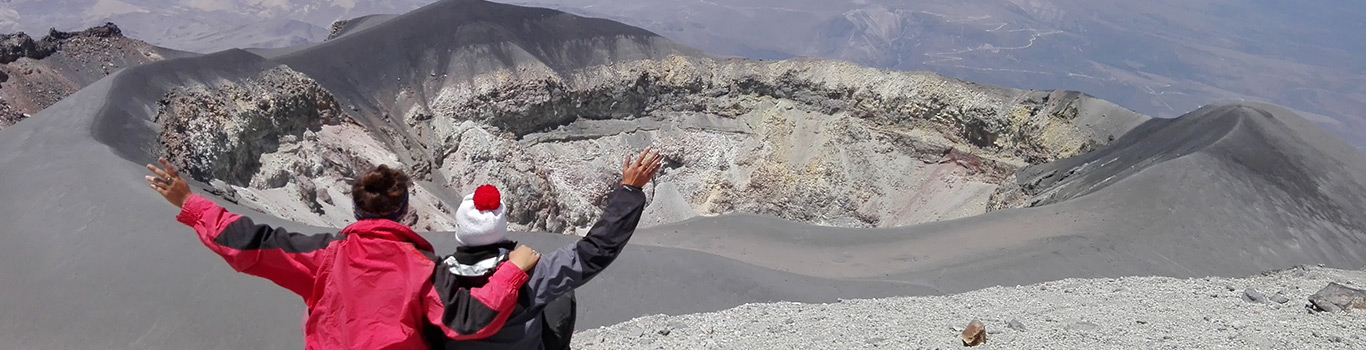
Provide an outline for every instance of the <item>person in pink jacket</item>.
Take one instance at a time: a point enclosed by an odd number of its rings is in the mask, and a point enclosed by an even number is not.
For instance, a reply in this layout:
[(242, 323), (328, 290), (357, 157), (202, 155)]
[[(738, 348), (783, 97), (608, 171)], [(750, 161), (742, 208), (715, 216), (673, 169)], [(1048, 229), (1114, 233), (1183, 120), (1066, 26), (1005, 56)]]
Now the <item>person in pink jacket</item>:
[(187, 183), (165, 159), (160, 160), (163, 169), (150, 164), (146, 167), (157, 176), (146, 176), (152, 188), (181, 210), (176, 220), (193, 228), (203, 244), (226, 260), (237, 271), (267, 279), (302, 297), (308, 309), (303, 328), (306, 349), (428, 349), (424, 336), (439, 332), (451, 339), (482, 339), (498, 332), (516, 306), (519, 290), (540, 255), (521, 245), (494, 272), (488, 284), (477, 288), (458, 288), (456, 277), (444, 269), (437, 269), (432, 244), (398, 221), (407, 212), (410, 180), (403, 172), (382, 165), (364, 174), (352, 187), (357, 221), (337, 233), (305, 235), (253, 222), (250, 218), (229, 212), (207, 198), (192, 193)]

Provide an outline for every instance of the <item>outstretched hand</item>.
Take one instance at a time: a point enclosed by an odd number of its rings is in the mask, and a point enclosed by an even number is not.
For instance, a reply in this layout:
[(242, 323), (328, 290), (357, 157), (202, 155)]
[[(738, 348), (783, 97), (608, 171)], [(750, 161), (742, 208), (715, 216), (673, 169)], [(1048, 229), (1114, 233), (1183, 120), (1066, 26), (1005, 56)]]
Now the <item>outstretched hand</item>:
[(192, 192), (186, 180), (180, 177), (178, 173), (170, 163), (164, 158), (158, 160), (164, 169), (155, 166), (151, 164), (146, 165), (148, 170), (157, 176), (146, 176), (146, 180), (150, 182), (150, 186), (172, 204), (181, 208)]
[(538, 261), (541, 256), (540, 254), (531, 248), (525, 245), (520, 245), (508, 254), (508, 260), (524, 272), (528, 272)]
[(622, 184), (641, 188), (651, 180), (660, 169), (662, 158), (658, 151), (652, 151), (652, 147), (647, 147), (637, 158), (633, 164), (630, 155), (626, 157), (623, 166), (623, 177)]

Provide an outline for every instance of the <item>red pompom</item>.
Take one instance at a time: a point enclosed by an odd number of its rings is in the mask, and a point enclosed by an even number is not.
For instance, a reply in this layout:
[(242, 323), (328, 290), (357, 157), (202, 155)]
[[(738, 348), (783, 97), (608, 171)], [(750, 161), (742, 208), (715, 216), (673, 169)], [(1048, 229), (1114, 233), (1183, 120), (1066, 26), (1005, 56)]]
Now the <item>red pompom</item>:
[(495, 186), (486, 184), (476, 188), (473, 198), (473, 202), (475, 209), (482, 211), (488, 211), (498, 209), (501, 205), (501, 200), (499, 191)]

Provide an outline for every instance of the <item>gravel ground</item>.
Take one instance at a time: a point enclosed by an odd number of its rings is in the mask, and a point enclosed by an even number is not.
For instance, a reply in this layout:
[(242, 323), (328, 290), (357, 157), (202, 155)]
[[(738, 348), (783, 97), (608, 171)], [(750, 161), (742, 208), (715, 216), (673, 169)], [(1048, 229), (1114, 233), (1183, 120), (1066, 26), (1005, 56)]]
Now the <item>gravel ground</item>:
[[(956, 295), (853, 300), (827, 304), (778, 303), (745, 305), (718, 312), (675, 316), (655, 315), (638, 318), (621, 324), (581, 332), (574, 337), (575, 349), (942, 349), (963, 348), (958, 334), (973, 318), (985, 322), (989, 337), (981, 349), (1079, 349), (1366, 349), (1366, 310), (1349, 313), (1310, 313), (1307, 308), (1307, 297), (1332, 281), (1357, 288), (1366, 285), (1366, 272), (1313, 267), (1299, 267), (1246, 278), (1215, 278), (1181, 279), (1158, 277), (1131, 277), (1111, 279), (1071, 279), (1026, 286), (994, 287)], [(1262, 301), (1248, 301), (1248, 295), (1259, 296)]]

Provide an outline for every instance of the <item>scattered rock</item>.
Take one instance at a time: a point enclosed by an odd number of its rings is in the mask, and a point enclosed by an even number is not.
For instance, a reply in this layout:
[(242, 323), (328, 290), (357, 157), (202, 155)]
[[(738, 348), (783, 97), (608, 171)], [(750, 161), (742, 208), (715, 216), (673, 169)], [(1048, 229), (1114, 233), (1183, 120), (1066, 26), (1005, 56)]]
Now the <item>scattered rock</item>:
[(1349, 311), (1352, 309), (1361, 309), (1366, 308), (1366, 291), (1347, 287), (1335, 282), (1330, 282), (1329, 284), (1308, 298), (1312, 309), (1318, 311), (1334, 312), (1341, 311)]
[(1076, 322), (1069, 325), (1065, 328), (1072, 331), (1083, 332), (1090, 332), (1098, 330), (1101, 328), (1099, 325), (1084, 321)]
[(1265, 295), (1252, 288), (1244, 289), (1243, 298), (1246, 301), (1256, 303), (1262, 303), (1267, 301), (1268, 299)]
[(964, 346), (976, 346), (985, 343), (987, 339), (986, 326), (979, 320), (973, 320), (963, 330), (961, 334), (961, 339)]
[(1027, 331), (1027, 329), (1023, 322), (1022, 322), (1017, 319), (1012, 319), (1007, 323), (1007, 327), (1011, 329), (1016, 331), (1023, 332)]

